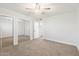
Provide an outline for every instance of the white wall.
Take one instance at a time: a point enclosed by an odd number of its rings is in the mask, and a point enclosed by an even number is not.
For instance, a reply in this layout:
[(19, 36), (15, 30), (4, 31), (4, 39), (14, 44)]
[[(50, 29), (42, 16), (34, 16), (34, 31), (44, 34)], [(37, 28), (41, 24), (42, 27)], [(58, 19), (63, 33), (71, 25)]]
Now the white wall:
[(77, 14), (77, 27), (76, 25), (77, 29), (76, 32), (77, 36), (76, 37), (76, 44), (79, 50), (79, 9), (76, 11), (78, 11)]
[(44, 31), (43, 34), (44, 38), (46, 38), (46, 39), (59, 42), (73, 45), (77, 45), (78, 42), (79, 44), (79, 40), (75, 38), (77, 38), (77, 31), (76, 33), (77, 29), (77, 11), (72, 11), (74, 12), (65, 13), (57, 15), (50, 17), (44, 18), (42, 22), (43, 22), (42, 30)]
[(19, 13), (18, 12), (7, 9), (3, 8), (0, 8), (0, 15), (4, 15), (13, 17), (16, 16), (14, 17), (19, 18), (29, 20), (30, 17), (26, 15)]
[(31, 22), (27, 21), (25, 23), (25, 35), (30, 35), (30, 23)]

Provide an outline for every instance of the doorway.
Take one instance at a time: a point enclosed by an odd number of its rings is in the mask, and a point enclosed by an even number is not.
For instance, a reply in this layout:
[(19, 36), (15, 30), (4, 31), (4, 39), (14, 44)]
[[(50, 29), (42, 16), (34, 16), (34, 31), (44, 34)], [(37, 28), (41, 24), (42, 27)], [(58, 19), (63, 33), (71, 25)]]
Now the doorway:
[(36, 39), (40, 37), (40, 25), (38, 21), (35, 21), (34, 24), (34, 39)]

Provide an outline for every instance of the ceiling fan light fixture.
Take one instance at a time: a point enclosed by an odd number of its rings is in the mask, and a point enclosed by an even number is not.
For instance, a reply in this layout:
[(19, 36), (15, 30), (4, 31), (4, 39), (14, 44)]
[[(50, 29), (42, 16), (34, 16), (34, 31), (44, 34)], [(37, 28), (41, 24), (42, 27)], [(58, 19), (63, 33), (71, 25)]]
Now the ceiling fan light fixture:
[[(42, 5), (40, 3), (36, 3), (34, 6), (34, 8), (26, 8), (26, 10), (31, 11), (32, 11), (36, 14), (42, 14), (44, 12), (49, 12), (53, 9), (49, 7), (46, 7)], [(43, 8), (41, 7), (43, 6)]]

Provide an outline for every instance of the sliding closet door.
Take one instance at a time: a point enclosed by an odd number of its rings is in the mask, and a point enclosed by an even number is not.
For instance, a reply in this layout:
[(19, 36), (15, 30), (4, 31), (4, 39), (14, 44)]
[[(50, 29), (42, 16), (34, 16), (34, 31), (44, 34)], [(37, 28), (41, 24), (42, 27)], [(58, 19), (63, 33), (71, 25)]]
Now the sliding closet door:
[(0, 16), (0, 43), (1, 41), (0, 45), (2, 45), (2, 47), (7, 47), (13, 45), (12, 41), (13, 43), (12, 36), (12, 18), (11, 18), (4, 16)]
[(30, 40), (30, 21), (25, 21), (25, 32), (26, 40)]
[(25, 29), (25, 22), (23, 20), (19, 19), (18, 24), (18, 42), (20, 43), (24, 42), (22, 41), (25, 40), (25, 31), (24, 33)]
[(19, 19), (18, 24), (18, 42), (21, 43), (26, 42), (26, 41), (30, 40), (30, 25), (28, 21), (21, 19)]

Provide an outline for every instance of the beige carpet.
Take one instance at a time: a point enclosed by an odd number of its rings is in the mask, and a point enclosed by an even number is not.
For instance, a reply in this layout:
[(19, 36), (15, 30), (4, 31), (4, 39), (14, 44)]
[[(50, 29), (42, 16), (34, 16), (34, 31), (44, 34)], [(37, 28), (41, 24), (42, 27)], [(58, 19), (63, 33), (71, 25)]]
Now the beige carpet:
[[(2, 44), (1, 41), (1, 37), (0, 40), (0, 46), (1, 48), (1, 43), (3, 48), (6, 47), (14, 45), (13, 44), (13, 38), (11, 37), (4, 37), (6, 38), (2, 38)], [(21, 43), (25, 41), (30, 40), (30, 37), (29, 36), (19, 35), (18, 38), (19, 41), (17, 42)]]
[(46, 40), (42, 40), (36, 39), (38, 40), (29, 40), (19, 44), (18, 46), (13, 47), (11, 46), (0, 49), (0, 55), (5, 56), (5, 55), (8, 56), (78, 56), (79, 55), (78, 52), (77, 48), (74, 46), (63, 44), (56, 42)]

